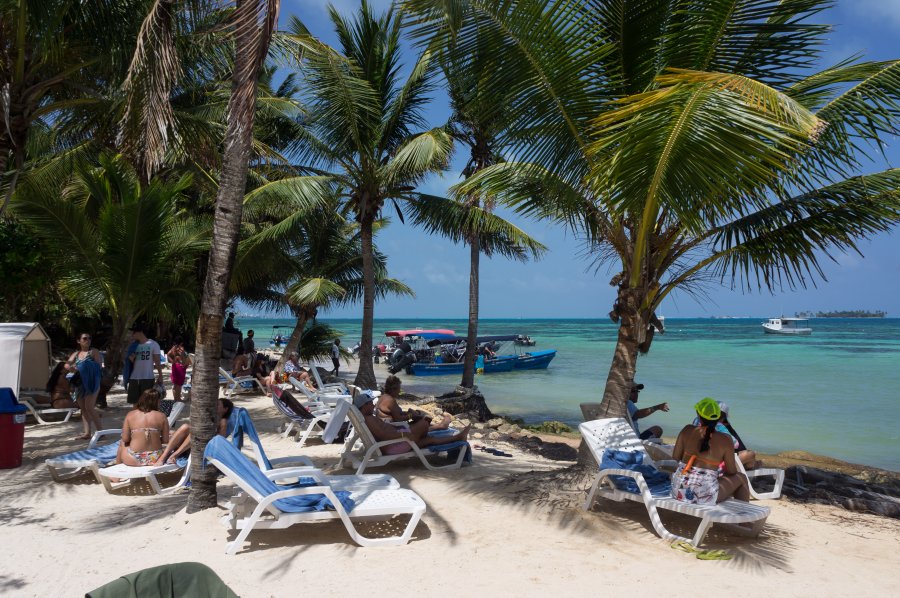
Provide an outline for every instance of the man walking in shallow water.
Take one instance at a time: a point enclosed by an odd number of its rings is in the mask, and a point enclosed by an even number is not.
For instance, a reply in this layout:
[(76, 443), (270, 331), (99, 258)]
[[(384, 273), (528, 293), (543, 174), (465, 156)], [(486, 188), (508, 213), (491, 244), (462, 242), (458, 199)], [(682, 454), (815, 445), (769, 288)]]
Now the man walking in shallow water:
[(643, 432), (638, 428), (637, 420), (646, 417), (655, 412), (661, 410), (665, 412), (669, 412), (669, 407), (667, 403), (663, 403), (642, 409), (638, 409), (636, 405), (638, 400), (640, 391), (644, 389), (644, 385), (632, 382), (631, 392), (627, 406), (628, 412), (633, 428), (642, 440), (653, 438), (660, 438), (664, 432), (660, 426), (652, 426)]

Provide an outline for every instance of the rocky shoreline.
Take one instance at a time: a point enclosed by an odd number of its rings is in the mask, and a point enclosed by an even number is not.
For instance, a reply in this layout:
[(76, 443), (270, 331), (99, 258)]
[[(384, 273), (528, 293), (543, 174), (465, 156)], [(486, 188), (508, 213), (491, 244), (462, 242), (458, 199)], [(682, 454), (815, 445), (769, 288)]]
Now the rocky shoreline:
[[(870, 513), (900, 519), (900, 473), (843, 461), (798, 450), (760, 456), (765, 466), (786, 469), (783, 497), (795, 502), (833, 505), (847, 510)], [(520, 450), (539, 455), (551, 460), (571, 463), (569, 469), (576, 470), (580, 437), (577, 432), (558, 422), (546, 422), (541, 426), (524, 426), (522, 421), (493, 416), (481, 392), (458, 388), (443, 395), (422, 397), (407, 393), (401, 394), (400, 401), (436, 416), (443, 412), (451, 413), (454, 427), (471, 426), (470, 440), (474, 443), (505, 443)], [(572, 478), (574, 471), (566, 474)]]

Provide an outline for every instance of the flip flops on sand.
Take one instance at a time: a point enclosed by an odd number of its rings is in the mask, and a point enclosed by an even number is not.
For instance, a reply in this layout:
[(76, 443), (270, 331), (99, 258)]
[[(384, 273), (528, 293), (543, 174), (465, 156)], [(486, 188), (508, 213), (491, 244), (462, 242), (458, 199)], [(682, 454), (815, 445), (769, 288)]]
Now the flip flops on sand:
[(671, 548), (695, 555), (698, 560), (731, 560), (733, 555), (724, 550), (719, 549), (711, 550), (705, 550), (696, 548), (687, 542), (681, 541), (672, 544)]
[(513, 458), (513, 455), (497, 449), (480, 445), (475, 445), (474, 448), (481, 451), (497, 456)]

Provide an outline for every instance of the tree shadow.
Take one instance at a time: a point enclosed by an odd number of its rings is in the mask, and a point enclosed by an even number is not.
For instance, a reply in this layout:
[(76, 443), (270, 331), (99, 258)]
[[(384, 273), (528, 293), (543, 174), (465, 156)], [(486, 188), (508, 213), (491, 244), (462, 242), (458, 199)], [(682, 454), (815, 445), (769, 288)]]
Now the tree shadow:
[(0, 574), (0, 594), (2, 594), (16, 590), (20, 590), (26, 586), (27, 582), (22, 578), (14, 577), (2, 574)]

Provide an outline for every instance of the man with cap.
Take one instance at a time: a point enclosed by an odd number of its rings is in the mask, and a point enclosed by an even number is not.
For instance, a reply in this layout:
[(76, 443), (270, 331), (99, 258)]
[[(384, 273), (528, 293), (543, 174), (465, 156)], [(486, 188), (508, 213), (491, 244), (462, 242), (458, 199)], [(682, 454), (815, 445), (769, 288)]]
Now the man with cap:
[(405, 439), (410, 442), (399, 442), (381, 447), (381, 452), (388, 455), (405, 453), (412, 450), (410, 444), (414, 443), (420, 448), (441, 444), (445, 444), (461, 440), (467, 440), (470, 426), (466, 426), (463, 430), (452, 436), (428, 436), (431, 418), (423, 418), (406, 426), (400, 427), (389, 424), (375, 415), (375, 406), (372, 396), (366, 392), (362, 392), (354, 397), (353, 404), (363, 415), (367, 427), (378, 442), (389, 440)]
[(643, 432), (640, 431), (637, 420), (648, 416), (657, 411), (661, 410), (665, 412), (669, 412), (669, 407), (667, 403), (663, 403), (641, 409), (637, 408), (636, 404), (638, 400), (640, 391), (644, 389), (644, 385), (632, 382), (632, 385), (629, 399), (627, 403), (627, 407), (630, 420), (635, 431), (643, 441), (650, 438), (660, 438), (664, 432), (660, 426), (652, 426)]
[(163, 385), (163, 371), (160, 358), (160, 347), (157, 341), (147, 338), (143, 325), (136, 323), (131, 328), (133, 340), (138, 343), (134, 350), (128, 357), (132, 364), (132, 368), (127, 389), (127, 403), (135, 404), (143, 392), (154, 386), (153, 369), (157, 370), (156, 384)]

